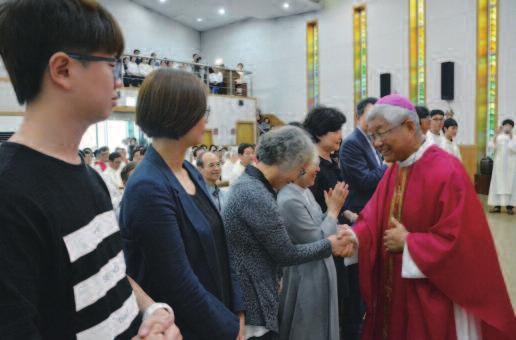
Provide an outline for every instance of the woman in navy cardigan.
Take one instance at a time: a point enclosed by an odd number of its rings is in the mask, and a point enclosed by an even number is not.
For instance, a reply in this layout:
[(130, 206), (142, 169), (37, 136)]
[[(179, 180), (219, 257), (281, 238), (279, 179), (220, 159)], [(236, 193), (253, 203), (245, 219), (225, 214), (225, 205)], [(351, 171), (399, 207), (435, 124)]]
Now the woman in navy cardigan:
[(176, 322), (186, 340), (216, 339), (225, 340), (244, 339), (244, 318), (239, 281), (229, 261), (223, 222), (207, 191), (203, 179), (196, 169), (183, 158), (187, 148), (200, 143), (207, 121), (207, 88), (193, 74), (169, 69), (160, 69), (146, 78), (139, 92), (136, 114), (136, 122), (147, 135), (154, 141), (128, 182), (121, 206), (120, 223), (124, 244), (128, 275), (135, 279), (153, 299), (169, 303), (175, 310)]

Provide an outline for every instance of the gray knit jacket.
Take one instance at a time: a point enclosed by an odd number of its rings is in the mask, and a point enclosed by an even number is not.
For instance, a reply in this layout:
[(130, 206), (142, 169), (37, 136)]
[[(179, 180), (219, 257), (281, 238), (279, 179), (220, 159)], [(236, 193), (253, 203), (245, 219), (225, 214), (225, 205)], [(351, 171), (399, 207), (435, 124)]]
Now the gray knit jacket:
[(240, 279), (244, 303), (246, 310), (246, 325), (263, 326), (269, 330), (278, 332), (279, 286), (281, 267), (295, 265), (322, 259), (331, 255), (331, 242), (325, 239), (309, 244), (293, 244), (289, 237), (279, 212), (279, 208), (274, 196), (261, 180), (244, 172), (231, 187), (228, 194), (226, 205), (223, 215), (231, 261)]

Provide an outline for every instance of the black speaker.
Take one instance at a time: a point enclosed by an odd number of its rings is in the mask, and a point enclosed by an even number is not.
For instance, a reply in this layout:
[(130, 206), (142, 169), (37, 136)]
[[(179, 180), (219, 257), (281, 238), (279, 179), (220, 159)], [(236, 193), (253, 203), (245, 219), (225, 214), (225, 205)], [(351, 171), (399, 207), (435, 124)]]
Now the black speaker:
[(454, 62), (442, 62), (441, 65), (441, 100), (454, 100)]
[(380, 74), (380, 97), (384, 97), (385, 96), (391, 94), (391, 74), (389, 73), (384, 73)]

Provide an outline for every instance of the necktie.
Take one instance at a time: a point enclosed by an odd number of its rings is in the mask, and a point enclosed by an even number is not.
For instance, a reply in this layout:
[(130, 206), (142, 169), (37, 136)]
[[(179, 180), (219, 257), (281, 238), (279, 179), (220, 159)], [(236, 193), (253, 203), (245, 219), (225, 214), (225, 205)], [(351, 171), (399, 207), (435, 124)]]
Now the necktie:
[(219, 194), (220, 194), (220, 190), (216, 185), (215, 188), (212, 194), (215, 199), (216, 204), (217, 203), (218, 210), (221, 211), (220, 199)]

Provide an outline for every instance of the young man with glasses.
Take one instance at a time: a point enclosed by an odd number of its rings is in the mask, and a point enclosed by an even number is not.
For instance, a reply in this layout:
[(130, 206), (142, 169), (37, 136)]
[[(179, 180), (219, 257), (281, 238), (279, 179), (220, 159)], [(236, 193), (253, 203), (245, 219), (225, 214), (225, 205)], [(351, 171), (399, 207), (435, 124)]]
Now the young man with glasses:
[(427, 139), (434, 144), (440, 147), (442, 147), (444, 140), (443, 141), (442, 128), (443, 130), (445, 116), (443, 110), (435, 109), (430, 112), (430, 127), (426, 135)]
[[(120, 233), (107, 188), (97, 172), (85, 164), (77, 152), (82, 136), (90, 125), (108, 118), (117, 100), (117, 89), (121, 86), (118, 59), (124, 48), (123, 36), (114, 18), (95, 1), (77, 0), (10, 0), (0, 5), (0, 52), (20, 104), (27, 104), (24, 119), (18, 131), (0, 149), (0, 267), (2, 271), (0, 278), (0, 338), (6, 339), (127, 339), (139, 333), (137, 338), (155, 337), (180, 340), (179, 330), (174, 326), (170, 306), (155, 303), (126, 274)], [(145, 312), (144, 321), (140, 326), (139, 311)]]

